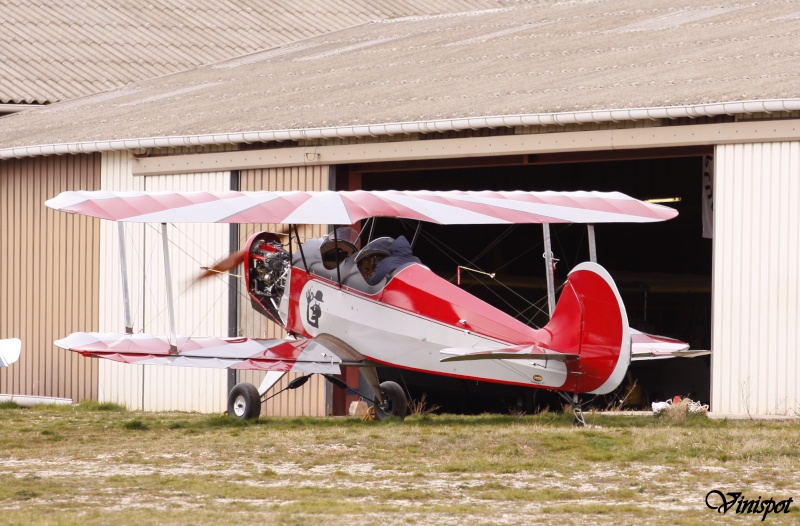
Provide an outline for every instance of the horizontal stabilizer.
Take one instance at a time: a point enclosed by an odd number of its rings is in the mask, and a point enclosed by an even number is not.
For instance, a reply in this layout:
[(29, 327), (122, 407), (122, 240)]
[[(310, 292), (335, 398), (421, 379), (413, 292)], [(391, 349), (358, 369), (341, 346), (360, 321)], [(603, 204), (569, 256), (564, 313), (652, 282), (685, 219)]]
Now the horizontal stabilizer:
[(653, 335), (633, 329), (631, 329), (632, 349), (632, 361), (638, 361), (681, 357), (685, 358), (689, 358), (711, 354), (711, 350), (691, 350), (689, 344), (669, 337)]
[(243, 369), (269, 371), (339, 374), (341, 359), (322, 344), (314, 340), (258, 339), (238, 338), (229, 339), (213, 337), (178, 337), (176, 344), (177, 352), (173, 352), (167, 338), (143, 334), (93, 333), (75, 333), (54, 343), (59, 347), (88, 356), (141, 365), (166, 365), (188, 367)]
[(0, 367), (6, 367), (16, 362), (19, 358), (21, 351), (21, 340), (14, 338), (9, 339), (0, 339)]
[(444, 362), (483, 360), (516, 359), (523, 359), (564, 361), (579, 358), (578, 354), (570, 354), (562, 353), (541, 347), (537, 345), (519, 345), (499, 348), (474, 347), (472, 348), (448, 348), (440, 351), (441, 354), (450, 355), (440, 361)]
[(702, 356), (709, 355), (713, 352), (710, 350), (684, 350), (686, 351), (663, 352), (651, 353), (647, 354), (643, 353), (632, 355), (632, 361), (654, 360), (658, 359), (677, 358), (692, 358)]

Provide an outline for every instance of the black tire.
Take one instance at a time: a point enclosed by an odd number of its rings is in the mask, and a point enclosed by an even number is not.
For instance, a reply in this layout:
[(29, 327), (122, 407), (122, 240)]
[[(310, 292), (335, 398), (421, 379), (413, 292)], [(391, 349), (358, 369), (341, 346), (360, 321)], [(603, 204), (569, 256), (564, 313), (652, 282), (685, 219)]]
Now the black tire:
[(261, 397), (256, 387), (252, 384), (243, 382), (236, 385), (229, 394), (227, 411), (230, 416), (241, 419), (255, 419), (259, 417), (261, 410)]
[(381, 391), (384, 401), (383, 405), (376, 404), (374, 408), (378, 421), (392, 416), (404, 419), (407, 413), (408, 405), (408, 401), (405, 393), (400, 385), (392, 381), (387, 381), (380, 384)]

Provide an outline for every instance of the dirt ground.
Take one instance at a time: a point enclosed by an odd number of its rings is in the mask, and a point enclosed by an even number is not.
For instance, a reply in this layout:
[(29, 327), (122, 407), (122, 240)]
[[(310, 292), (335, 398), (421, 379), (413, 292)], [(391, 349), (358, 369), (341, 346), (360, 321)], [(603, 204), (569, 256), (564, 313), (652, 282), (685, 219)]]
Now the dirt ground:
[[(779, 500), (800, 495), (800, 478), (797, 474), (800, 424), (780, 423), (624, 424), (612, 419), (599, 428), (575, 429), (559, 416), (548, 422), (536, 417), (430, 417), (385, 423), (327, 419), (266, 420), (246, 426), (232, 419), (175, 413), (166, 414), (0, 410), (0, 524), (218, 524), (223, 523), (310, 524), (341, 522), (353, 524), (720, 524), (761, 522), (761, 515), (718, 511), (704, 503), (709, 491), (740, 492), (748, 499)], [(789, 505), (789, 513), (768, 514), (764, 522), (783, 524), (798, 523), (797, 503)]]

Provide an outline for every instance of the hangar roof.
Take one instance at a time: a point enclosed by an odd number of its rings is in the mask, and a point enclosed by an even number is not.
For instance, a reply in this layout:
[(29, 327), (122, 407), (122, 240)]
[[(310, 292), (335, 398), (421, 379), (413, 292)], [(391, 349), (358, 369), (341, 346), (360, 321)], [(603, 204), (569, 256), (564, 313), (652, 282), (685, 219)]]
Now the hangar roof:
[(185, 71), (139, 82), (107, 92), (2, 119), (0, 158), (67, 152), (133, 148), (142, 146), (222, 143), (396, 133), (440, 129), (444, 122), (453, 129), (567, 121), (628, 120), (673, 114), (683, 116), (800, 109), (800, 6), (777, 0), (766, 0), (757, 4), (709, 5), (703, 0), (686, 0), (676, 7), (670, 2), (652, 0), (520, 2), (500, 8), (467, 10), (463, 12), (377, 20)]
[(0, 103), (45, 104), (71, 99), (126, 85), (131, 82), (164, 75), (378, 20), (414, 15), (427, 15), (500, 7), (502, 0), (295, 0), (289, 3), (278, 0), (129, 0), (122, 2), (110, 2), (106, 0), (48, 0), (33, 2), (21, 0), (0, 0)]

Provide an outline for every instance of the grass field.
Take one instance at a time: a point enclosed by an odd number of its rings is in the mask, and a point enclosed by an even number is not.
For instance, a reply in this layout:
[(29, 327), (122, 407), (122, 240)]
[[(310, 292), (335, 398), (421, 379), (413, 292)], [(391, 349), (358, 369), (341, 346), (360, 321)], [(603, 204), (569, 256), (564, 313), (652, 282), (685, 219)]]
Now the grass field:
[(588, 415), (592, 428), (573, 428), (571, 414), (455, 416), (411, 416), (405, 420), (365, 421), (349, 418), (267, 418), (245, 423), (229, 417), (181, 413), (138, 413), (112, 405), (84, 404), (78, 406), (26, 408), (0, 404), (0, 524), (116, 525), (131, 524), (284, 524), (288, 525), (357, 524), (757, 524), (764, 514), (737, 514), (735, 505), (724, 514), (705, 505), (708, 491), (742, 492), (744, 499), (798, 499), (788, 506), (789, 513), (767, 514), (764, 524), (800, 524), (800, 424), (794, 422), (726, 421), (697, 416), (683, 420), (645, 416)]

